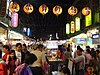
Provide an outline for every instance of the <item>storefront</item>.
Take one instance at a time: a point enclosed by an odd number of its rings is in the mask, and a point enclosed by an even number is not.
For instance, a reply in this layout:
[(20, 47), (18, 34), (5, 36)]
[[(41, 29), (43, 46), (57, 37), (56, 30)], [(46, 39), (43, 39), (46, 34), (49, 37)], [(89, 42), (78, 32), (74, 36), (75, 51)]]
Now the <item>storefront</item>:
[(9, 30), (8, 33), (8, 43), (14, 45), (19, 42), (21, 43), (25, 43), (23, 41), (23, 35), (21, 35), (21, 34), (11, 30)]
[(7, 30), (1, 27), (0, 28), (0, 42), (3, 42), (1, 43), (6, 44), (7, 40), (6, 41), (7, 37)]

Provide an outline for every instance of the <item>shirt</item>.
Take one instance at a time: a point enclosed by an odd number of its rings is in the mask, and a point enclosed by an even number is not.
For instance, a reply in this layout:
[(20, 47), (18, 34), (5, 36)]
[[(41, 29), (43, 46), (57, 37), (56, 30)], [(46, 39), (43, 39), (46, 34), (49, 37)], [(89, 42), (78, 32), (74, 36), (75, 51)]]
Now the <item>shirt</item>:
[(46, 62), (46, 59), (44, 53), (40, 52), (42, 51), (36, 50), (32, 52), (32, 53), (36, 55), (37, 59), (31, 66), (34, 67), (39, 66), (37, 67), (41, 67), (43, 65), (40, 63), (45, 62)]
[(79, 69), (80, 71), (80, 69), (84, 69), (85, 67), (85, 56), (83, 55), (79, 56), (78, 56), (74, 59), (76, 64), (77, 63), (78, 63)]
[(21, 56), (22, 58), (21, 52), (16, 51), (15, 50), (16, 56), (20, 61), (21, 63)]
[(30, 68), (24, 64), (20, 65), (15, 69), (15, 71), (16, 75), (33, 75)]

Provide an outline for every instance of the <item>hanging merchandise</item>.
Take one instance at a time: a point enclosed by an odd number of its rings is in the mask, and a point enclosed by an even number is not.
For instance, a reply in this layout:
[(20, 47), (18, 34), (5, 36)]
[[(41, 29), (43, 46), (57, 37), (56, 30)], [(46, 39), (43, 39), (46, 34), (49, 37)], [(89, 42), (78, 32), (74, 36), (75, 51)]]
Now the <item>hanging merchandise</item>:
[(53, 8), (53, 13), (57, 16), (61, 14), (62, 12), (62, 7), (57, 5)]

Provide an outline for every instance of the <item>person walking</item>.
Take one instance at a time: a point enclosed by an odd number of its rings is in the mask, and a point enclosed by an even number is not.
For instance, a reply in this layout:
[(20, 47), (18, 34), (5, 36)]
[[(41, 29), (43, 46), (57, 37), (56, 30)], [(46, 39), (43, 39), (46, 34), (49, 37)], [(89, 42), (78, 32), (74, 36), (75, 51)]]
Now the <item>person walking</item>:
[(44, 53), (42, 52), (43, 48), (43, 45), (41, 44), (39, 44), (36, 50), (32, 52), (32, 53), (36, 55), (37, 59), (31, 66), (31, 68), (33, 75), (42, 75), (46, 74), (46, 59)]
[(83, 49), (81, 48), (79, 48), (76, 53), (77, 53), (78, 56), (75, 58), (71, 58), (70, 60), (75, 63), (76, 69), (75, 67), (76, 73), (75, 75), (84, 75), (85, 63), (85, 57), (86, 56), (82, 55)]

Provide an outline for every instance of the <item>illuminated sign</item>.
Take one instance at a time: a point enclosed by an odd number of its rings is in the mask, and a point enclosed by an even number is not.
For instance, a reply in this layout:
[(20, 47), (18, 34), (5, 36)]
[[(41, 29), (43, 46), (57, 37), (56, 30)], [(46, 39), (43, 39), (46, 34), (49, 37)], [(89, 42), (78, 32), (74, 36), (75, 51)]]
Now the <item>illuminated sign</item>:
[(58, 47), (58, 41), (56, 40), (52, 40), (50, 41), (46, 41), (46, 47), (49, 49), (57, 49)]
[(31, 35), (30, 34), (30, 28), (27, 28), (27, 36)]
[(76, 17), (75, 20), (76, 31), (79, 31), (80, 29), (80, 18), (78, 17)]
[(94, 39), (100, 38), (100, 35), (98, 34), (93, 34), (92, 37)]
[(86, 27), (91, 25), (92, 23), (92, 17), (91, 13), (87, 16), (85, 16), (85, 21)]
[(75, 28), (74, 25), (75, 25), (74, 21), (71, 21), (71, 33), (74, 33), (75, 32)]
[(69, 34), (70, 32), (70, 26), (68, 22), (66, 25), (66, 34)]
[(18, 25), (18, 13), (13, 13), (12, 16), (12, 27), (17, 27)]

